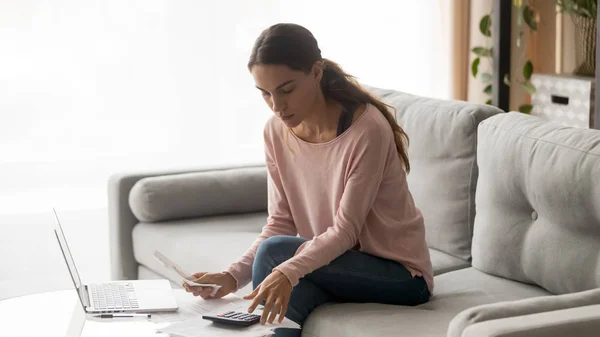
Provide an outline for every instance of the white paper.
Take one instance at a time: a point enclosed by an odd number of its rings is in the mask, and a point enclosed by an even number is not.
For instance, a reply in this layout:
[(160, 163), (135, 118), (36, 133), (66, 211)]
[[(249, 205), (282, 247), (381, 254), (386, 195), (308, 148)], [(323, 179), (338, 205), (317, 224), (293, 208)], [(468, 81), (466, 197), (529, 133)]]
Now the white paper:
[[(215, 303), (220, 299), (212, 300), (201, 300), (194, 305), (195, 310), (195, 314), (182, 321), (163, 327), (157, 329), (157, 331), (183, 337), (210, 336), (218, 337), (225, 336), (252, 337), (269, 335), (274, 333), (274, 329), (283, 327), (288, 328), (301, 329), (298, 324), (285, 317), (281, 324), (276, 321), (271, 324), (268, 323), (264, 325), (258, 324), (243, 328), (237, 327), (233, 327), (220, 324), (215, 324), (211, 321), (203, 319), (201, 315), (207, 313), (216, 313), (228, 311), (235, 311), (246, 312), (251, 302), (231, 294), (221, 299), (229, 301), (228, 303)], [(262, 307), (258, 307), (253, 313), (258, 314), (262, 314)], [(187, 310), (180, 305), (180, 309)], [(208, 310), (204, 312), (201, 311)]]
[[(278, 322), (279, 316), (277, 316), (272, 324), (266, 323), (265, 327), (266, 326), (270, 327), (271, 329), (282, 328), (287, 328), (300, 329), (300, 325), (289, 319), (286, 316), (281, 323)], [(254, 310), (253, 314), (255, 314), (262, 315), (263, 309), (262, 307), (258, 307)], [(251, 302), (248, 302), (244, 310), (245, 313), (247, 311), (247, 307), (249, 306)]]
[(174, 271), (182, 277), (183, 282), (191, 286), (213, 287), (213, 291), (210, 296), (214, 296), (221, 286), (216, 284), (203, 284), (194, 282), (195, 277), (190, 273), (186, 271), (163, 254), (159, 251), (155, 251), (153, 255), (157, 261), (161, 262), (164, 266)]
[(184, 322), (176, 323), (158, 330), (160, 332), (166, 333), (183, 337), (203, 337), (207, 336), (216, 337), (230, 337), (234, 336), (239, 337), (257, 337), (272, 334), (273, 332), (271, 328), (267, 326), (263, 326), (259, 324), (244, 328), (218, 325), (216, 325), (210, 321), (202, 319), (192, 319)]
[(205, 336), (218, 337), (225, 336), (248, 337), (253, 337), (269, 335), (274, 333), (274, 329), (282, 327), (300, 329), (299, 325), (286, 318), (282, 323), (264, 324), (266, 325), (257, 324), (247, 327), (241, 327), (229, 326), (221, 324), (216, 324), (208, 320), (200, 318), (194, 318), (181, 322), (175, 323), (165, 327), (158, 329), (158, 331), (184, 337), (201, 337)]
[(222, 298), (205, 300), (200, 297), (196, 297), (182, 290), (183, 291), (174, 291), (173, 294), (179, 307), (177, 311), (173, 312), (169, 312), (153, 313), (151, 319), (152, 322), (156, 323), (175, 322), (197, 317), (207, 313), (210, 313), (224, 310), (233, 307), (239, 307), (244, 300), (234, 294), (230, 294)]

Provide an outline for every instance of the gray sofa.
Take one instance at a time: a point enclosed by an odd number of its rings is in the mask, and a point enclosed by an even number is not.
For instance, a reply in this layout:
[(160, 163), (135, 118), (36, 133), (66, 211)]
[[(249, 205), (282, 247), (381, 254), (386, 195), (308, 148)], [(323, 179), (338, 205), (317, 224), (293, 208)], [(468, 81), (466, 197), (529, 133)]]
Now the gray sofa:
[[(494, 107), (419, 97), (391, 90), (369, 88), (375, 95), (396, 108), (396, 117), (410, 137), (409, 155), (412, 167), (408, 182), (415, 201), (423, 213), (435, 276), (434, 296), (429, 303), (414, 307), (373, 304), (331, 304), (317, 308), (305, 323), (303, 336), (561, 336), (567, 331), (571, 337), (600, 335), (600, 252), (600, 131), (563, 127), (515, 112), (504, 113)], [(191, 271), (221, 271), (244, 252), (260, 231), (266, 220), (266, 168), (262, 165), (221, 168), (210, 167), (172, 172), (150, 172), (112, 175), (109, 182), (109, 209), (112, 273), (114, 279), (139, 279), (168, 278), (179, 288), (178, 277), (161, 266), (151, 256), (156, 248)], [(241, 293), (250, 292), (249, 285)]]

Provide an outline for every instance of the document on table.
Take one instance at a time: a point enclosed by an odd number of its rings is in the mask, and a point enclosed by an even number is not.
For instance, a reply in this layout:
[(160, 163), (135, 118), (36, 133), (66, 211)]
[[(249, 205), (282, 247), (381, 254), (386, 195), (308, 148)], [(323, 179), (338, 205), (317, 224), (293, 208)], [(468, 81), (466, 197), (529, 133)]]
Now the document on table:
[[(283, 322), (263, 325), (257, 324), (244, 328), (223, 326), (225, 325), (215, 325), (212, 321), (202, 319), (202, 314), (230, 311), (247, 311), (247, 310), (252, 301), (248, 301), (234, 294), (230, 294), (222, 298), (206, 300), (202, 299), (184, 291), (174, 291), (173, 293), (180, 308), (176, 312), (154, 313), (152, 315), (151, 321), (164, 326), (157, 327), (157, 331), (183, 337), (210, 336), (218, 337), (234, 335), (240, 337), (254, 337), (272, 334), (274, 329), (281, 327), (300, 329), (300, 325), (286, 318)], [(253, 312), (257, 314), (262, 314), (262, 308), (260, 307)]]
[[(255, 337), (268, 335), (274, 333), (274, 329), (279, 328), (288, 328), (301, 329), (298, 324), (286, 318), (282, 323), (264, 324), (266, 325), (257, 324), (247, 327), (233, 327), (220, 324), (216, 324), (208, 320), (198, 317), (175, 323), (157, 330), (161, 332), (184, 337), (199, 337), (203, 336), (220, 337), (230, 336), (243, 337)], [(241, 311), (248, 309), (245, 303), (243, 306), (230, 306), (229, 310)], [(260, 314), (261, 310), (256, 310), (255, 313)]]
[(161, 312), (152, 314), (151, 321), (155, 323), (162, 323), (182, 321), (188, 319), (198, 317), (204, 314), (214, 312), (221, 311), (231, 306), (240, 307), (242, 303), (249, 307), (250, 303), (234, 294), (230, 294), (222, 298), (216, 299), (205, 300), (200, 297), (196, 297), (191, 294), (184, 291), (174, 291), (173, 294), (179, 307), (178, 311), (172, 312)]

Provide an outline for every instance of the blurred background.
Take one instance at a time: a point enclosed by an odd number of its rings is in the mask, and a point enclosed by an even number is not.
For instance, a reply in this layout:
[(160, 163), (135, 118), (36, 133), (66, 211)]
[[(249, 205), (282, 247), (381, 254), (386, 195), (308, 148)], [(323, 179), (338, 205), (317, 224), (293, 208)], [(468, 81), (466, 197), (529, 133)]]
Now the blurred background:
[(218, 1), (166, 0), (93, 1), (87, 0), (0, 0), (0, 299), (49, 290), (68, 288), (72, 285), (53, 233), (52, 207), (56, 208), (82, 276), (88, 282), (109, 280), (106, 182), (110, 174), (127, 171), (210, 166), (263, 162), (262, 129), (271, 112), (256, 89), (246, 64), (253, 43), (262, 30), (277, 22), (295, 22), (311, 30), (319, 42), (322, 55), (339, 63), (362, 83), (440, 98), (451, 98), (448, 16), (449, 0), (405, 1), (372, 0), (368, 2), (329, 1), (223, 0)]

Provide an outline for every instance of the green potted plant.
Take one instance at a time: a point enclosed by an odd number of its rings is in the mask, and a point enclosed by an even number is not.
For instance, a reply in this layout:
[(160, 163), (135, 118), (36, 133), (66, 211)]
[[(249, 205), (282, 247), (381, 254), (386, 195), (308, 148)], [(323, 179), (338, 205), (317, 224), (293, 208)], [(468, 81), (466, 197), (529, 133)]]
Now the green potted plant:
[[(492, 74), (486, 72), (480, 73), (479, 68), (480, 63), (485, 60), (493, 64), (493, 53), (491, 47), (483, 46), (475, 46), (472, 50), (476, 57), (471, 64), (471, 73), (474, 78), (478, 77), (482, 82), (487, 84), (483, 91), (491, 97), (486, 102), (486, 104), (491, 104), (492, 84)], [(523, 29), (537, 30), (537, 15), (533, 8), (526, 2), (515, 0), (513, 4), (517, 10), (517, 22), (519, 29), (516, 42), (518, 47), (520, 47), (525, 33)], [(515, 79), (512, 81), (520, 84), (527, 93), (531, 95), (536, 92), (536, 88), (531, 82), (531, 76), (533, 72), (533, 65), (531, 61), (527, 59), (523, 60), (524, 54), (521, 58), (522, 66), (521, 74), (523, 79)], [(489, 44), (491, 40), (491, 26), (492, 24), (491, 13), (485, 15), (480, 19), (479, 26), (479, 31), (487, 38)], [(528, 104), (524, 104), (518, 107), (519, 112), (530, 113), (532, 109), (532, 105)], [(506, 74), (503, 79), (504, 83), (509, 86), (511, 85), (510, 75)]]
[(574, 72), (576, 75), (589, 76), (593, 76), (595, 73), (596, 34), (597, 4), (597, 0), (557, 0), (556, 3), (561, 12), (572, 16), (576, 31), (576, 55), (577, 67)]

